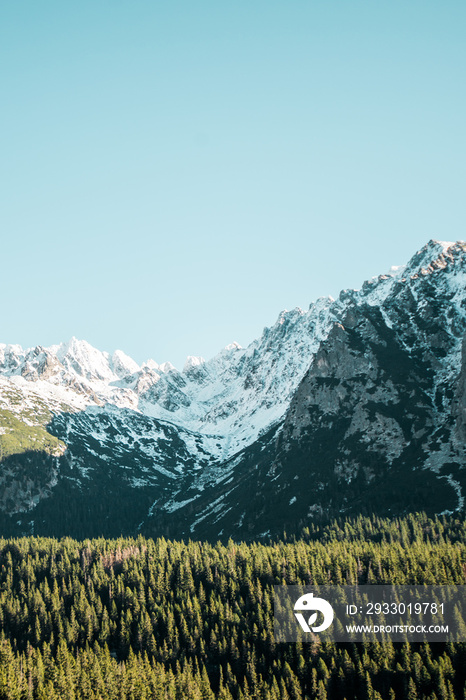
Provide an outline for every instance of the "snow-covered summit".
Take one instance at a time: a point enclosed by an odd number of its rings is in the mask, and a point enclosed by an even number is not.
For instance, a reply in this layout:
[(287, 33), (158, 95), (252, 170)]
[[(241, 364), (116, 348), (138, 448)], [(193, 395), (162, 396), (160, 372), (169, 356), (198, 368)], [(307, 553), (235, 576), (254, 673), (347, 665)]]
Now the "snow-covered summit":
[(139, 371), (140, 369), (139, 365), (130, 357), (120, 350), (116, 350), (113, 354), (111, 360), (111, 366), (114, 373), (121, 377), (127, 376), (129, 374), (133, 374)]
[(441, 269), (452, 263), (457, 259), (462, 259), (466, 248), (466, 243), (462, 241), (453, 242), (449, 242), (434, 240), (430, 240), (427, 244), (420, 249), (411, 259), (406, 266), (403, 274), (405, 277), (422, 274), (428, 274), (436, 270)]
[(188, 356), (185, 363), (183, 368), (183, 372), (187, 373), (193, 369), (193, 368), (197, 368), (204, 364), (206, 360), (202, 357), (190, 356)]

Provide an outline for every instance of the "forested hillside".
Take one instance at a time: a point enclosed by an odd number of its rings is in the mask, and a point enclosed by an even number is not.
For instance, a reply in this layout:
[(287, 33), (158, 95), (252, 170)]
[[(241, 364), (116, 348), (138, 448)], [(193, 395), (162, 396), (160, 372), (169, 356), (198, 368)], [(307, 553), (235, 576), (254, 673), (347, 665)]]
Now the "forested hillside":
[(86, 540), (31, 538), (0, 540), (0, 699), (45, 698), (49, 699), (206, 700), (298, 700), (305, 698), (348, 700), (406, 699), (449, 700), (465, 697), (466, 644), (401, 645), (359, 644), (275, 644), (273, 636), (273, 585), (284, 583), (465, 583), (466, 553), (466, 524), (462, 518), (443, 516), (434, 520), (420, 514), (393, 521), (359, 518), (305, 531), (299, 540), (242, 545), (229, 540), (228, 545), (143, 539)]

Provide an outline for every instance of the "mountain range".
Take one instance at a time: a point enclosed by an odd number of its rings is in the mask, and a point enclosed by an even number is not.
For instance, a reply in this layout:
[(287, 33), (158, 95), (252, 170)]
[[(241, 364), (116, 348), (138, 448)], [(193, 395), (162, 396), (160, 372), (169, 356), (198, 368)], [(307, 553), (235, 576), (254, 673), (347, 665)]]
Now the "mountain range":
[(181, 372), (169, 363), (149, 361), (141, 366), (119, 350), (111, 355), (77, 339), (47, 348), (0, 344), (0, 527), (6, 535), (35, 534), (83, 537), (145, 534), (198, 539), (258, 539), (298, 532), (319, 520), (359, 513), (394, 516), (421, 509), (431, 514), (463, 510), (466, 490), (466, 243), (430, 241), (404, 265), (365, 282), (360, 290), (343, 290), (337, 299), (320, 298), (306, 310), (282, 311), (276, 323), (245, 349), (234, 342), (209, 361), (189, 356)]

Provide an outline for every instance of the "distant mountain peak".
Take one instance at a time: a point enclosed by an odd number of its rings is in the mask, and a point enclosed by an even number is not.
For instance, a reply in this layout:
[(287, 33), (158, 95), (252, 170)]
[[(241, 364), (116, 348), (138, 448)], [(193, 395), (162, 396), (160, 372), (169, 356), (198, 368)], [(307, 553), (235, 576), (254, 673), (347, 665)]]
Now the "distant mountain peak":
[(137, 363), (130, 357), (120, 350), (116, 350), (113, 354), (111, 360), (113, 370), (115, 374), (122, 378), (125, 376), (136, 373), (141, 369)]
[(466, 243), (462, 241), (452, 242), (441, 241), (432, 239), (423, 246), (420, 250), (416, 252), (408, 262), (403, 272), (404, 276), (412, 276), (416, 274), (429, 273), (444, 267), (458, 257), (462, 257), (466, 249)]

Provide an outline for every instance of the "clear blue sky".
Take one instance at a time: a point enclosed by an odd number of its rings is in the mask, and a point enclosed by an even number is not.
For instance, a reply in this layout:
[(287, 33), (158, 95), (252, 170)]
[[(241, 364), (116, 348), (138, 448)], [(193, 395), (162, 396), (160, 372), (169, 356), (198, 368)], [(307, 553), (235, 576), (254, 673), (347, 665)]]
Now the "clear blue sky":
[(211, 356), (233, 339), (245, 345), (275, 320), (282, 308), (305, 307), (320, 295), (337, 295), (342, 287), (359, 287), (364, 279), (403, 262), (430, 238), (465, 239), (466, 5), (463, 0), (376, 0), (198, 1), (186, 0), (81, 0), (77, 2), (24, 0), (2, 4), (0, 11), (0, 110), (1, 342), (48, 345), (77, 336), (106, 351), (120, 348), (140, 362), (149, 357), (181, 366), (187, 354)]

